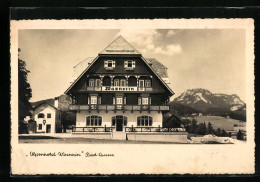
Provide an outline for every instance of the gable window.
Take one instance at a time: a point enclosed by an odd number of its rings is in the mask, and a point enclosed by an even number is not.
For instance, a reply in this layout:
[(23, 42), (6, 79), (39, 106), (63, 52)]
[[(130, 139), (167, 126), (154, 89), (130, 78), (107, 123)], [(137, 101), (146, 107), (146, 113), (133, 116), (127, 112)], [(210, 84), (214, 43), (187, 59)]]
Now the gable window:
[(38, 116), (38, 118), (44, 118), (44, 114), (43, 113), (39, 113)]
[(39, 124), (38, 127), (39, 130), (42, 130), (42, 124)]
[(94, 79), (90, 79), (89, 81), (89, 85), (90, 87), (94, 87), (95, 85)]
[(124, 61), (124, 68), (127, 70), (133, 70), (135, 67), (135, 61), (131, 60), (126, 60), (128, 61)]
[(141, 116), (137, 117), (137, 126), (152, 126), (152, 117), (148, 116)]
[(92, 116), (90, 116), (86, 117), (86, 125), (89, 126), (101, 126), (102, 124), (102, 117), (94, 115)]
[(145, 80), (145, 87), (151, 87), (151, 80)]
[(51, 118), (51, 113), (48, 113), (47, 116), (47, 118)]
[(105, 60), (104, 63), (104, 68), (108, 70), (113, 70), (115, 67), (115, 61), (113, 60)]

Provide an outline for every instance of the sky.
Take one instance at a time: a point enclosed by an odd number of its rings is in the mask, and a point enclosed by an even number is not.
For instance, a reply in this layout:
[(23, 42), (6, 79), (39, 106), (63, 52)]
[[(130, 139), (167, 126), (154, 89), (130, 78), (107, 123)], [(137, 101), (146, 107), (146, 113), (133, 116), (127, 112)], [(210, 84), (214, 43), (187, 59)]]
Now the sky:
[(199, 88), (207, 89), (213, 93), (236, 94), (245, 102), (246, 100), (246, 76), (245, 31), (242, 29), (146, 29), (88, 29), (84, 30), (54, 29), (30, 29), (19, 30), (18, 46), (21, 50), (19, 57), (26, 62), (26, 67), (30, 72), (28, 76), (28, 80), (32, 89), (32, 95), (31, 102), (37, 101), (58, 96), (64, 93), (69, 86), (73, 72), (73, 67), (87, 57), (95, 57), (116, 38), (121, 35), (146, 58), (155, 58), (167, 67), (170, 81), (170, 87), (175, 93), (171, 100), (175, 98), (188, 89)]

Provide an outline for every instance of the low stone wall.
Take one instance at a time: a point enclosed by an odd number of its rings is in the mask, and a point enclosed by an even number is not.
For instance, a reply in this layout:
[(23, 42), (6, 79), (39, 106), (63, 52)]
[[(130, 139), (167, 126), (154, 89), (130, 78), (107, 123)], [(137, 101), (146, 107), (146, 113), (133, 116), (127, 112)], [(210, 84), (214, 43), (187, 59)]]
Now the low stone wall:
[(111, 139), (111, 133), (72, 133), (72, 136), (75, 137), (91, 138), (100, 139)]
[(184, 143), (188, 143), (187, 137), (188, 133), (186, 132), (167, 132), (163, 133), (159, 132), (161, 133), (127, 133), (127, 138), (128, 140), (143, 141), (152, 141), (169, 142)]

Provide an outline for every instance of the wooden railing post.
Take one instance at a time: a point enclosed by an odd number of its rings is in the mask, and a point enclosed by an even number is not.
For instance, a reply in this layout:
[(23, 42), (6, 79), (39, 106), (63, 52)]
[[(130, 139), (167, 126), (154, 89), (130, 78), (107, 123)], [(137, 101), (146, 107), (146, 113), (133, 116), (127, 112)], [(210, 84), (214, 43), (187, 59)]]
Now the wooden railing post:
[(141, 134), (142, 132), (142, 126), (141, 128)]
[(83, 134), (84, 132), (84, 126), (83, 128)]
[(106, 124), (105, 126), (105, 133), (106, 131)]

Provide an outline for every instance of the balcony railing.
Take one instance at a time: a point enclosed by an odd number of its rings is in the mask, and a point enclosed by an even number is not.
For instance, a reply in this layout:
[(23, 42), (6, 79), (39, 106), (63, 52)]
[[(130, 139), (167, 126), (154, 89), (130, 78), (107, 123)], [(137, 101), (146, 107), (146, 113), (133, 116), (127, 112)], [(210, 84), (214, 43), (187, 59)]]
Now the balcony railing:
[(76, 126), (72, 127), (72, 132), (75, 133), (88, 133), (99, 132), (97, 133), (106, 132), (111, 132), (116, 129), (114, 128), (116, 127), (105, 127), (107, 126), (103, 127), (74, 127)]
[(119, 92), (117, 91), (129, 92), (142, 91), (140, 92), (147, 91), (151, 91), (149, 92), (153, 91), (153, 88), (151, 87), (145, 87), (129, 86), (103, 86), (95, 87), (87, 86), (87, 91), (96, 91), (113, 92)]
[(162, 106), (144, 105), (103, 105), (95, 104), (92, 104), (88, 105), (69, 105), (69, 110), (73, 111), (82, 110), (91, 110), (108, 111), (120, 110), (127, 111), (167, 111), (169, 110), (169, 106)]
[[(171, 128), (153, 127), (135, 127), (131, 126), (133, 127), (125, 127), (125, 132), (145, 133), (150, 133), (167, 132), (184, 132), (186, 131), (185, 128)], [(72, 132), (75, 133), (110, 133), (114, 131), (115, 131), (116, 127), (80, 127), (74, 127), (76, 126), (72, 127)]]
[(147, 133), (160, 132), (184, 132), (186, 131), (185, 128), (171, 128), (155, 127), (135, 127), (131, 126), (133, 127), (125, 127), (125, 132), (134, 132), (145, 133), (149, 132)]

